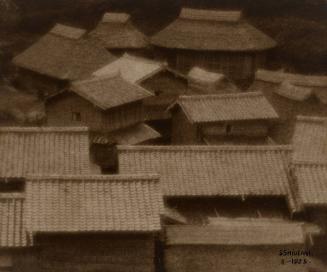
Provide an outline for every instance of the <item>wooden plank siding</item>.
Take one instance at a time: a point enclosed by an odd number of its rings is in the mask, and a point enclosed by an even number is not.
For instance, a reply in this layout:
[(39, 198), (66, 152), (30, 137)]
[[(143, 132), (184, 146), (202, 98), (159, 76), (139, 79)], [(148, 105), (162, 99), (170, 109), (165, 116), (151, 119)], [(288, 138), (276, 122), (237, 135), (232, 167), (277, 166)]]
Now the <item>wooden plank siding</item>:
[[(49, 126), (88, 126), (91, 131), (105, 131), (109, 132), (115, 130), (128, 127), (128, 126), (143, 122), (144, 118), (143, 108), (141, 102), (135, 102), (104, 111), (94, 106), (86, 100), (73, 93), (66, 93), (68, 94), (63, 94), (53, 99), (47, 103), (46, 107), (47, 117), (48, 115), (47, 124)], [(80, 114), (80, 120), (74, 120), (74, 114)]]

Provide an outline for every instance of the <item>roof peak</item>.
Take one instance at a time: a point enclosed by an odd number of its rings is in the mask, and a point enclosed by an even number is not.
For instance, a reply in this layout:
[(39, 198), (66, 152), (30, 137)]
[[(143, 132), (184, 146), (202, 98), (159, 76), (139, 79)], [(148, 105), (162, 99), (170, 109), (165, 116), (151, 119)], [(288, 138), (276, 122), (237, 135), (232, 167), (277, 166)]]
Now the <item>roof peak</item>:
[(216, 21), (233, 23), (238, 22), (241, 20), (242, 16), (242, 11), (238, 10), (211, 10), (201, 9), (183, 8), (181, 11), (180, 16), (179, 16), (181, 19), (211, 21)]
[(173, 151), (177, 152), (184, 151), (205, 152), (216, 151), (247, 151), (256, 152), (279, 151), (292, 151), (292, 145), (268, 145), (270, 146), (264, 145), (260, 146), (246, 145), (224, 145), (218, 146), (195, 145), (175, 146), (145, 146), (147, 145), (129, 146), (120, 145), (117, 147), (119, 151)]
[(125, 23), (130, 19), (130, 15), (126, 13), (118, 12), (107, 12), (103, 15), (102, 20), (102, 22), (105, 23)]
[(76, 40), (80, 39), (86, 32), (86, 30), (84, 29), (74, 27), (61, 24), (56, 24), (50, 31), (49, 33), (52, 34), (66, 38)]
[(87, 132), (89, 131), (88, 127), (0, 127), (0, 133), (8, 132), (27, 133), (36, 133), (65, 132)]

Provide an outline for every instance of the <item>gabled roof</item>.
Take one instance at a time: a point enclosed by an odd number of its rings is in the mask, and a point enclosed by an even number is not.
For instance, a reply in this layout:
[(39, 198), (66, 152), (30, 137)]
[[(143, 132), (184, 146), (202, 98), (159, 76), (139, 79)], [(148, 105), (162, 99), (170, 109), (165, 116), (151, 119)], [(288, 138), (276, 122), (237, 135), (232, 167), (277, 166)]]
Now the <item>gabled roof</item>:
[(148, 47), (149, 42), (147, 37), (132, 24), (129, 14), (123, 13), (107, 13), (103, 16), (102, 20), (94, 30), (90, 34), (91, 36), (96, 38), (100, 40), (107, 49), (140, 49)]
[(93, 72), (109, 62), (115, 59), (106, 49), (95, 42), (84, 38), (85, 30), (62, 25), (57, 25), (52, 29), (37, 42), (13, 59), (14, 64), (22, 68), (53, 78), (61, 80), (73, 80), (82, 79), (88, 76)]
[(121, 174), (144, 173), (156, 173), (160, 175), (163, 192), (166, 197), (198, 197), (219, 196), (223, 197), (262, 196), (284, 196), (292, 198), (289, 194), (288, 165), (289, 159), (291, 155), (291, 149), (287, 146), (118, 146), (119, 171)]
[(127, 81), (133, 83), (140, 83), (143, 81), (165, 69), (166, 67), (165, 63), (160, 62), (140, 57), (133, 56), (126, 53), (124, 55), (115, 61), (108, 64), (92, 74), (95, 76), (104, 76), (119, 71), (122, 77)]
[(20, 193), (4, 193), (0, 195), (0, 249), (5, 248), (14, 248), (23, 247), (27, 246), (27, 240), (25, 227), (23, 217), (25, 206), (24, 201), (25, 203), (24, 195)]
[(318, 117), (302, 116), (298, 116), (296, 122), (293, 136), (292, 141), (294, 148), (293, 160), (296, 162), (327, 162), (327, 117)]
[(151, 38), (151, 42), (155, 45), (160, 47), (182, 49), (216, 51), (257, 51), (269, 49), (276, 46), (276, 42), (265, 34), (240, 18), (242, 14), (238, 11), (224, 11), (202, 10), (190, 9), (184, 8), (181, 12), (179, 18)]
[(0, 130), (0, 178), (19, 178), (24, 177), (28, 174), (89, 174), (92, 172), (89, 153), (89, 146), (88, 129), (83, 127), (78, 127), (74, 128), (70, 127), (2, 127)]
[(85, 175), (81, 176), (35, 176), (28, 177), (26, 188), (26, 214), (25, 219), (28, 232), (33, 233), (70, 233), (93, 232), (152, 232), (161, 230), (160, 219), (160, 215), (163, 211), (163, 201), (159, 186), (159, 177), (152, 175), (131, 175), (127, 176), (115, 175), (104, 175), (92, 176)]
[(180, 96), (175, 104), (179, 105), (191, 123), (204, 123), (226, 121), (255, 120), (262, 120), (277, 119), (278, 115), (271, 105), (261, 92), (251, 92), (247, 93), (224, 94), (220, 95), (204, 95)]
[(293, 175), (295, 179), (296, 186), (297, 192), (297, 197), (300, 204), (305, 207), (309, 207), (326, 206), (327, 204), (327, 164), (311, 163), (295, 163), (293, 166)]
[(137, 85), (128, 82), (121, 77), (117, 72), (107, 76), (93, 78), (81, 81), (77, 81), (72, 84), (71, 90), (82, 97), (89, 101), (96, 106), (103, 110), (107, 110), (111, 108), (119, 106), (144, 99), (153, 95), (152, 93)]
[(241, 222), (233, 218), (228, 220), (224, 220), (214, 225), (200, 226), (166, 226), (166, 241), (167, 245), (219, 245), (223, 246), (227, 245), (242, 246), (284, 245), (304, 245), (306, 241), (306, 234), (303, 228), (303, 224), (286, 221), (284, 222), (257, 222), (253, 220)]

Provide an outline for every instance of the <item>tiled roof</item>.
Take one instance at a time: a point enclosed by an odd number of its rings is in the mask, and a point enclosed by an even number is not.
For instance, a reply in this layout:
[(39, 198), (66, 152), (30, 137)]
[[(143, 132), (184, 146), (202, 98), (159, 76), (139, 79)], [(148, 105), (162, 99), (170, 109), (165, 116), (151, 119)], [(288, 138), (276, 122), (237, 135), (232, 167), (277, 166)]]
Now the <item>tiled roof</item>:
[(121, 77), (117, 72), (107, 76), (93, 78), (81, 81), (74, 82), (71, 87), (72, 91), (91, 102), (96, 106), (104, 110), (141, 100), (148, 97), (152, 96), (153, 94), (145, 89), (135, 84), (128, 82)]
[(292, 142), (294, 149), (293, 159), (297, 162), (327, 162), (327, 118), (323, 117), (319, 117), (299, 116), (296, 122)]
[(115, 59), (107, 50), (96, 42), (83, 38), (84, 30), (61, 25), (57, 25), (38, 41), (22, 53), (17, 56), (13, 59), (14, 64), (22, 68), (33, 71), (37, 73), (61, 80), (76, 80), (85, 78), (104, 65)]
[(147, 37), (142, 32), (138, 30), (132, 22), (129, 15), (124, 13), (105, 13), (102, 20), (98, 25), (89, 35), (99, 40), (100, 40), (107, 49), (140, 49), (148, 47), (149, 42)]
[(229, 12), (207, 10), (183, 9), (177, 19), (161, 31), (154, 35), (151, 39), (151, 43), (160, 47), (192, 50), (213, 51), (232, 51), (236, 52), (243, 51), (258, 51), (270, 49), (276, 46), (276, 42), (265, 34), (253, 26), (242, 20), (240, 12), (227, 11)]
[(132, 55), (124, 54), (122, 57), (113, 62), (112, 62), (92, 74), (95, 76), (103, 76), (114, 73), (114, 72), (119, 71), (122, 77), (127, 81), (133, 83), (139, 83), (147, 79), (157, 73), (165, 69), (165, 64), (157, 61), (151, 60), (145, 58), (133, 56)]
[(303, 224), (284, 221), (286, 222), (257, 222), (253, 221), (243, 222), (232, 219), (228, 219), (214, 225), (200, 226), (166, 226), (166, 241), (167, 245), (234, 245), (238, 246), (242, 245), (247, 246), (278, 245), (304, 245), (306, 240), (306, 235), (303, 228)]
[(27, 239), (25, 229), (23, 222), (24, 204), (24, 194), (16, 194), (4, 193), (0, 195), (0, 248), (10, 248), (23, 247), (27, 245)]
[(163, 211), (163, 201), (159, 186), (159, 177), (152, 175), (141, 175), (119, 176), (115, 175), (97, 176), (84, 176), (67, 176), (29, 177), (26, 186), (26, 225), (28, 232), (34, 233), (43, 232), (51, 233), (98, 232), (148, 232), (159, 231), (161, 227), (160, 222), (160, 215)]
[(160, 175), (161, 184), (165, 196), (169, 197), (198, 196), (220, 196), (224, 197), (255, 196), (288, 196), (290, 201), (293, 199), (289, 193), (288, 172), (287, 167), (291, 151), (288, 146), (118, 146), (119, 166), (119, 171), (121, 174), (144, 173), (156, 173)]
[(261, 92), (250, 92), (248, 93), (222, 94), (223, 95), (204, 95), (182, 96), (177, 100), (176, 104), (180, 106), (191, 123), (201, 123), (225, 121), (254, 120), (278, 119), (278, 115), (271, 105)]
[(28, 174), (86, 174), (91, 173), (90, 165), (88, 129), (83, 127), (82, 128), (38, 127), (28, 127), (24, 128), (16, 127), (2, 127), (0, 130), (0, 177), (6, 178), (17, 177), (24, 177)]
[(300, 204), (306, 207), (311, 206), (327, 206), (327, 164), (309, 163), (296, 163), (293, 167), (293, 174), (295, 179), (297, 192), (297, 197)]

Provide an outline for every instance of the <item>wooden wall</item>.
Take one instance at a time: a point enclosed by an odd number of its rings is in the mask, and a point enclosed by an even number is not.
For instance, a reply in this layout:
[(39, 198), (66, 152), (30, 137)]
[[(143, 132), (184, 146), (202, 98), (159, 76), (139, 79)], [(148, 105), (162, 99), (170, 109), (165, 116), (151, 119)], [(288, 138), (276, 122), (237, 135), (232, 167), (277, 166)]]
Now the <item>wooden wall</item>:
[(198, 137), (198, 130), (197, 125), (193, 124), (190, 123), (185, 115), (182, 110), (178, 107), (173, 110), (172, 127), (172, 131), (171, 140), (172, 144), (195, 144), (199, 142)]
[(40, 249), (39, 256), (39, 266), (41, 271), (54, 272), (71, 272), (69, 271), (80, 272), (155, 272), (155, 250), (154, 237), (151, 235), (118, 235), (109, 236), (94, 235), (84, 236), (67, 236), (39, 237), (37, 242)]
[[(145, 119), (141, 102), (132, 103), (105, 111), (103, 111), (90, 103), (88, 101), (73, 93), (64, 93), (50, 100), (46, 103), (47, 123), (48, 126), (88, 126), (91, 130), (98, 131), (111, 131), (123, 128), (142, 122)], [(73, 119), (73, 113), (80, 113), (81, 120), (77, 121)]]
[[(262, 247), (231, 246), (166, 246), (164, 254), (166, 272), (241, 272), (251, 272), (255, 271), (266, 272), (301, 272), (307, 271), (306, 265), (295, 265), (289, 264), (281, 265), (282, 258), (279, 255), (280, 249), (287, 249), (287, 246), (279, 245), (281, 246), (260, 246)], [(295, 244), (291, 249), (298, 248)]]

